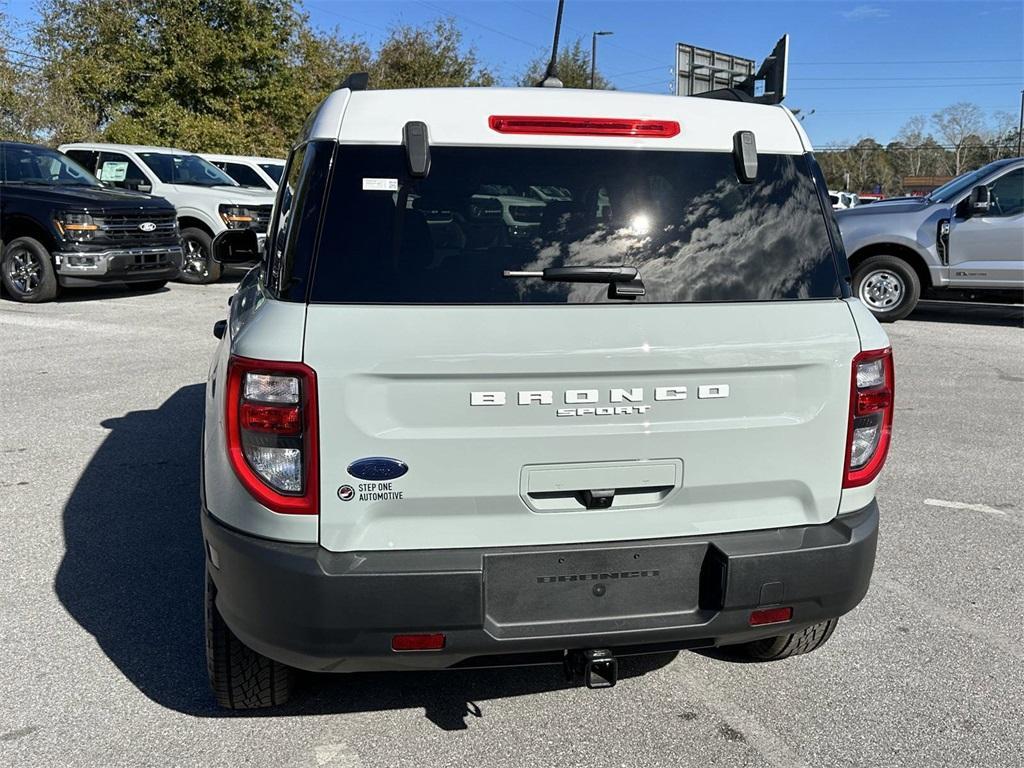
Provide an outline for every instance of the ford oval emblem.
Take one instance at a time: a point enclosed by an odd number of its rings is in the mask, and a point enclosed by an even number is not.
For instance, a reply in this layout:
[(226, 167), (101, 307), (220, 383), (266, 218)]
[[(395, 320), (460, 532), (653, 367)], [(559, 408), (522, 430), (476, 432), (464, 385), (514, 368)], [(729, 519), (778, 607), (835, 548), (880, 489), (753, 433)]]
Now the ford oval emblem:
[(154, 222), (144, 222), (139, 225), (139, 229), (144, 232), (152, 232), (156, 230), (157, 226)]
[(384, 481), (396, 479), (407, 473), (409, 467), (403, 462), (392, 458), (380, 457), (369, 457), (354, 461), (346, 468), (349, 474), (357, 478), (370, 481)]

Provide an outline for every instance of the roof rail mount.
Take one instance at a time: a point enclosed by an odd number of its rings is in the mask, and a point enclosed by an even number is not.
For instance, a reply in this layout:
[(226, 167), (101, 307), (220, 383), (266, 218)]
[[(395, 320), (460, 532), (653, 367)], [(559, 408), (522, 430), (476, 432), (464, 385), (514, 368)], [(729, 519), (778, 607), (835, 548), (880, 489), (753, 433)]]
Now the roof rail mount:
[[(778, 41), (769, 55), (764, 60), (756, 73), (738, 82), (731, 88), (722, 88), (693, 95), (706, 98), (732, 100), (766, 104), (781, 104), (787, 93), (789, 35), (785, 34)], [(763, 83), (763, 91), (760, 95), (756, 93), (758, 82)]]
[(366, 72), (356, 72), (348, 75), (344, 80), (339, 87), (342, 89), (346, 88), (352, 91), (363, 91), (367, 89), (369, 81), (369, 74)]

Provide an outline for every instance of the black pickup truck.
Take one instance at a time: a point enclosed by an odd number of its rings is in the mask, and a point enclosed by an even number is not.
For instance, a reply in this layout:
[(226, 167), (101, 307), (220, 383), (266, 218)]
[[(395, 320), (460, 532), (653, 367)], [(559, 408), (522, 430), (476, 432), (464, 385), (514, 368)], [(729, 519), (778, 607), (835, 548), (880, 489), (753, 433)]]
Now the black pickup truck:
[(93, 175), (59, 151), (27, 143), (0, 142), (0, 282), (7, 296), (21, 302), (41, 302), (53, 299), (61, 287), (89, 286), (113, 282), (151, 290), (178, 276), (183, 258), (175, 209), (166, 199), (135, 192), (104, 187)]

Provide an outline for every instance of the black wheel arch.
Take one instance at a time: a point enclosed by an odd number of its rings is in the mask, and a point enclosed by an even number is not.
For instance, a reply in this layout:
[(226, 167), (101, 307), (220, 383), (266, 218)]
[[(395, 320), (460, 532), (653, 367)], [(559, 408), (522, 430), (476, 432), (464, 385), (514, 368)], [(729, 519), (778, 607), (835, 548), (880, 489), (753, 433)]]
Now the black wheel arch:
[(202, 220), (194, 217), (186, 216), (178, 217), (179, 230), (182, 231), (187, 228), (196, 228), (203, 231), (212, 238), (214, 234), (213, 230)]
[(9, 217), (4, 221), (2, 231), (0, 235), (0, 249), (16, 239), (22, 237), (30, 237), (38, 241), (52, 254), (56, 248), (57, 242), (54, 233), (48, 229), (34, 218), (29, 216), (16, 214)]

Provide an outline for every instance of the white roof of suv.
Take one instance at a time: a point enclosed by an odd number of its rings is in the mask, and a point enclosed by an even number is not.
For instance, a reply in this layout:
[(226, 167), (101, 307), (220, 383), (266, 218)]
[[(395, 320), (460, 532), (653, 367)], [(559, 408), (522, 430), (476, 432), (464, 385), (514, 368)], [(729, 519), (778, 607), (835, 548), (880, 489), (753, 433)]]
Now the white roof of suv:
[(76, 142), (61, 145), (66, 148), (79, 149), (126, 151), (137, 153), (152, 152), (159, 152), (171, 154), (191, 155), (199, 153), (189, 152), (179, 148), (169, 147), (93, 142)]
[(287, 162), (281, 158), (254, 156), (248, 156), (227, 154), (199, 153), (201, 157), (210, 161), (223, 162), (233, 162), (242, 161), (260, 164), (272, 164), (284, 166)]
[[(802, 154), (812, 148), (800, 124), (785, 107), (715, 99), (607, 91), (524, 87), (520, 88), (454, 88), (364, 91), (337, 90), (328, 96), (307, 123), (304, 137), (362, 144), (400, 144), (404, 123), (413, 119), (427, 123), (430, 144), (513, 146), (519, 145), (586, 148), (638, 147), (691, 150), (732, 151), (734, 134), (739, 131), (754, 131), (758, 151), (783, 154)], [(677, 121), (681, 127), (677, 135), (666, 138), (532, 134), (528, 136), (499, 133), (488, 125), (488, 116), (526, 116), (648, 119)]]

